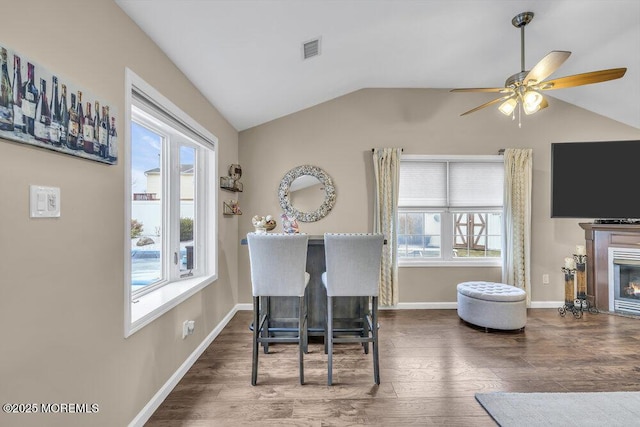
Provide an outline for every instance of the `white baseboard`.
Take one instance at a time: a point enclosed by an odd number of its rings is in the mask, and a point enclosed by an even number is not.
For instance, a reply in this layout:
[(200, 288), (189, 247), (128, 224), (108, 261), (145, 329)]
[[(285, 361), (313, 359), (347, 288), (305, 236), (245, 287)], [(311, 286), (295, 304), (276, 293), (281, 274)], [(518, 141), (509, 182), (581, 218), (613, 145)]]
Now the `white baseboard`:
[[(414, 303), (400, 303), (396, 306), (388, 307), (380, 307), (379, 310), (390, 310), (395, 309), (399, 310), (414, 309), (457, 309), (457, 302), (418, 302)], [(530, 308), (558, 308), (563, 306), (564, 301), (532, 301)]]
[[(414, 303), (399, 303), (397, 306), (383, 307), (378, 308), (381, 310), (400, 310), (423, 309), (457, 309), (457, 302), (418, 302)], [(564, 305), (564, 301), (533, 301), (530, 308), (558, 308)], [(237, 311), (244, 310), (253, 310), (252, 304), (239, 304), (235, 306)]]
[(531, 308), (556, 308), (556, 309), (563, 306), (564, 305), (564, 301), (532, 301), (530, 307)]
[(158, 391), (133, 420), (129, 423), (129, 427), (142, 427), (149, 419), (192, 366), (220, 333), (233, 317), (238, 310), (243, 309), (244, 304), (238, 304), (233, 308), (201, 343), (191, 354), (176, 371)]
[(457, 302), (417, 302), (415, 303), (400, 303), (396, 306), (388, 307), (380, 307), (379, 310), (393, 309), (402, 310), (425, 309), (457, 309)]

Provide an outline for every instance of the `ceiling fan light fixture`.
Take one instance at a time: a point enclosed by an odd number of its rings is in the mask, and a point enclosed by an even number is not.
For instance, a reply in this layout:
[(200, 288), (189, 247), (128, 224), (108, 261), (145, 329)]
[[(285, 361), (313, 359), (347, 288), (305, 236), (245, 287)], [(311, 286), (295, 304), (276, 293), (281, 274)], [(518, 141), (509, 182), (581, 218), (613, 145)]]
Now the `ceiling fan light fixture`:
[(529, 90), (524, 94), (523, 99), (523, 108), (526, 114), (529, 115), (534, 113), (541, 109), (541, 105), (543, 100), (544, 100), (543, 96), (539, 93), (535, 91)]
[(517, 105), (517, 103), (516, 99), (512, 98), (510, 98), (501, 104), (498, 109), (503, 114), (507, 116), (511, 115)]
[(534, 16), (534, 12), (524, 12), (515, 16), (512, 20), (513, 26), (520, 29), (521, 37), (520, 49), (521, 55), (521, 71), (511, 76), (506, 80), (503, 88), (464, 88), (452, 89), (451, 92), (487, 92), (498, 93), (507, 95), (491, 100), (460, 115), (464, 116), (490, 106), (499, 104), (498, 111), (508, 116), (512, 114), (518, 106), (518, 117), (523, 109), (527, 116), (533, 114), (542, 109), (547, 108), (549, 104), (540, 91), (552, 90), (598, 83), (621, 78), (625, 75), (627, 68), (615, 68), (578, 74), (547, 80), (571, 55), (570, 51), (553, 50), (539, 61), (528, 72), (525, 67), (524, 31), (526, 26), (531, 22)]
[(539, 107), (538, 111), (548, 107), (549, 105), (546, 99), (546, 98), (543, 97), (543, 98), (539, 106)]

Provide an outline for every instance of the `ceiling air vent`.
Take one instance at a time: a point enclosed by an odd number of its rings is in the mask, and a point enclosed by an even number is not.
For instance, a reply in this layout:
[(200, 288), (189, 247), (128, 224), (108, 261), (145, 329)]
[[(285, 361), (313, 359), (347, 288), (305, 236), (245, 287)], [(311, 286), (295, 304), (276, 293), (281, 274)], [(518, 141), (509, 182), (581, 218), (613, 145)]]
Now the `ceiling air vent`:
[(320, 55), (320, 37), (303, 43), (303, 58), (308, 59)]

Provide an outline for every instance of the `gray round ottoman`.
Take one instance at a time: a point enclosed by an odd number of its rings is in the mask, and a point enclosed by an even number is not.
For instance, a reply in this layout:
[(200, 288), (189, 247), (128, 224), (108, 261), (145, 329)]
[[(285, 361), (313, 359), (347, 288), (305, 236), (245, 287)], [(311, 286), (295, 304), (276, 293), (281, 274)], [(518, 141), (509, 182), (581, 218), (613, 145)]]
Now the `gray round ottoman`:
[(468, 323), (488, 329), (513, 330), (524, 328), (526, 323), (526, 291), (507, 284), (479, 281), (464, 282), (457, 285), (457, 311), (460, 318)]

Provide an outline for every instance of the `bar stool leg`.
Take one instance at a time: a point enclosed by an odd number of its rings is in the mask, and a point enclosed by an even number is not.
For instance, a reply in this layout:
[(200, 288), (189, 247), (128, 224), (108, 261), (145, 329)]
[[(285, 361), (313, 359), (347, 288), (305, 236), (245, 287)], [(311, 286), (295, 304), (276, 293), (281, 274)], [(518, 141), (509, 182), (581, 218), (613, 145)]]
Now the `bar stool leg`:
[(332, 364), (333, 342), (333, 297), (327, 296), (327, 317), (326, 340), (328, 359), (328, 385), (332, 385)]
[[(361, 317), (363, 320), (363, 326), (362, 337), (369, 338), (370, 334), (368, 319), (370, 313), (369, 302), (369, 296), (361, 299), (360, 303), (361, 305)], [(367, 341), (362, 343), (365, 354), (369, 354), (369, 342)]]
[(298, 326), (298, 336), (299, 358), (299, 368), (300, 384), (303, 385), (304, 383), (304, 366), (303, 362), (305, 346), (304, 319), (304, 297), (300, 297), (299, 302), (300, 306), (298, 311), (299, 315)]
[(328, 310), (325, 310), (324, 317), (324, 353), (328, 355), (328, 340), (329, 342), (328, 335)]
[(306, 355), (308, 352), (308, 296), (305, 291), (305, 296), (301, 298), (300, 305), (301, 303), (300, 310), (304, 309), (304, 315), (303, 317), (304, 323), (303, 334), (304, 332), (303, 350)]
[(259, 345), (258, 341), (260, 330), (260, 297), (253, 296), (253, 340), (252, 363), (252, 372), (251, 383), (254, 387), (257, 383), (258, 357), (259, 349)]
[(372, 321), (371, 325), (373, 342), (372, 344), (373, 348), (374, 379), (375, 384), (379, 385), (380, 383), (379, 365), (378, 342), (378, 297), (373, 296), (372, 299), (372, 305), (371, 314)]
[[(262, 329), (262, 334), (263, 338), (268, 338), (270, 335), (269, 329), (270, 315), (270, 296), (266, 296), (264, 299), (264, 304), (262, 309), (265, 314), (265, 321), (264, 326)], [(268, 354), (269, 346), (269, 342), (263, 342), (263, 350), (265, 354)]]

